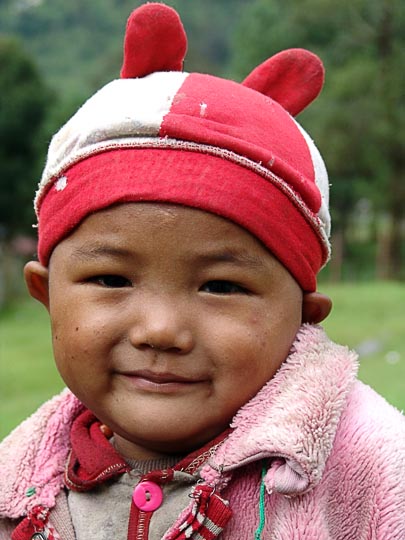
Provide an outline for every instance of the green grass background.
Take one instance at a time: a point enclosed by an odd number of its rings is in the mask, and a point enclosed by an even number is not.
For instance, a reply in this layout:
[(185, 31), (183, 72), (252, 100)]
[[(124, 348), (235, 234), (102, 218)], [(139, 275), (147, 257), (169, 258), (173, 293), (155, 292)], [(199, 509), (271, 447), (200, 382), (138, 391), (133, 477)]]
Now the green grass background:
[[(405, 288), (404, 284), (371, 282), (367, 283), (329, 285), (320, 286), (320, 290), (330, 295), (334, 302), (334, 309), (324, 325), (332, 339), (361, 351), (360, 378), (372, 386), (390, 402), (401, 410), (405, 410)], [(5, 435), (44, 401), (63, 388), (63, 384), (54, 366), (51, 349), (49, 323), (46, 310), (34, 300), (26, 299), (0, 313), (0, 440)]]

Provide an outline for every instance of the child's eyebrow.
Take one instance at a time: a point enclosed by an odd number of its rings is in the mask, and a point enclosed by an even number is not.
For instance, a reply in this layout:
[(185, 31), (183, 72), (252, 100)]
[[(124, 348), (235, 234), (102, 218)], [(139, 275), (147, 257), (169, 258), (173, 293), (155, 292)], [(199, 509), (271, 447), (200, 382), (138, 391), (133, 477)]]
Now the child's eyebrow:
[(229, 250), (205, 254), (201, 254), (196, 257), (199, 263), (203, 264), (222, 263), (231, 263), (243, 267), (255, 269), (261, 269), (268, 268), (268, 266), (263, 258), (249, 253), (241, 252), (236, 252)]
[[(231, 249), (218, 250), (211, 253), (197, 253), (189, 257), (200, 266), (223, 263), (233, 264), (242, 267), (258, 270), (268, 269), (269, 266), (264, 258), (250, 253), (235, 251)], [(88, 245), (76, 248), (72, 251), (72, 257), (76, 259), (90, 261), (101, 257), (122, 258), (134, 257), (136, 255), (131, 251), (123, 248), (106, 245)]]
[(119, 248), (111, 246), (103, 246), (94, 245), (90, 246), (85, 246), (74, 249), (71, 255), (74, 258), (82, 260), (92, 260), (96, 259), (100, 257), (107, 257), (122, 258), (126, 257), (131, 256), (131, 252), (123, 248)]

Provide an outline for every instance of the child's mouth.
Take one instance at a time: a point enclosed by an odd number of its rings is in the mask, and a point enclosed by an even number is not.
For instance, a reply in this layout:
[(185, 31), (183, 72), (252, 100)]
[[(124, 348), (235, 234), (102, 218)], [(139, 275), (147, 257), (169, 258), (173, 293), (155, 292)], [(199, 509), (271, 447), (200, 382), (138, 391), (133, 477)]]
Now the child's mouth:
[(186, 377), (171, 373), (163, 372), (156, 372), (148, 370), (141, 370), (137, 371), (120, 373), (138, 389), (150, 392), (171, 393), (194, 388), (196, 384), (207, 382), (207, 379), (194, 377)]

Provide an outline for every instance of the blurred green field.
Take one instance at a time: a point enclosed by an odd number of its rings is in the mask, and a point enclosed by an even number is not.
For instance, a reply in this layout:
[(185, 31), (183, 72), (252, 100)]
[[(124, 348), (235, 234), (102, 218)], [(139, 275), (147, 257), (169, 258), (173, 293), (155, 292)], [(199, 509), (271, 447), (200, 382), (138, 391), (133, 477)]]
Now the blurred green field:
[[(327, 285), (320, 286), (320, 290), (330, 295), (334, 301), (334, 309), (324, 325), (332, 339), (356, 349), (361, 353), (360, 378), (379, 392), (389, 401), (401, 410), (405, 410), (405, 285), (396, 283), (371, 283)], [(51, 348), (48, 315), (44, 308), (33, 300), (27, 299), (0, 314), (0, 439), (44, 401), (62, 388), (63, 384), (53, 364)]]

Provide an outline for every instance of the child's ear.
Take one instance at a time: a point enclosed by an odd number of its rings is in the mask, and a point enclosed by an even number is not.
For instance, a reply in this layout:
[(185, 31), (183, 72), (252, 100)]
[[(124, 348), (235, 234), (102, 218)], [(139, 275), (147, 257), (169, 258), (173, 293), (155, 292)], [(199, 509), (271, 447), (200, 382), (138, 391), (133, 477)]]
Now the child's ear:
[(25, 266), (24, 271), (24, 275), (27, 287), (31, 296), (43, 304), (49, 310), (49, 273), (48, 268), (45, 267), (40, 263), (36, 261), (30, 261)]
[(325, 319), (329, 314), (332, 308), (332, 303), (331, 299), (327, 296), (323, 294), (316, 292), (310, 293), (304, 293), (303, 297), (302, 312), (302, 323), (311, 323), (315, 324), (319, 323)]

